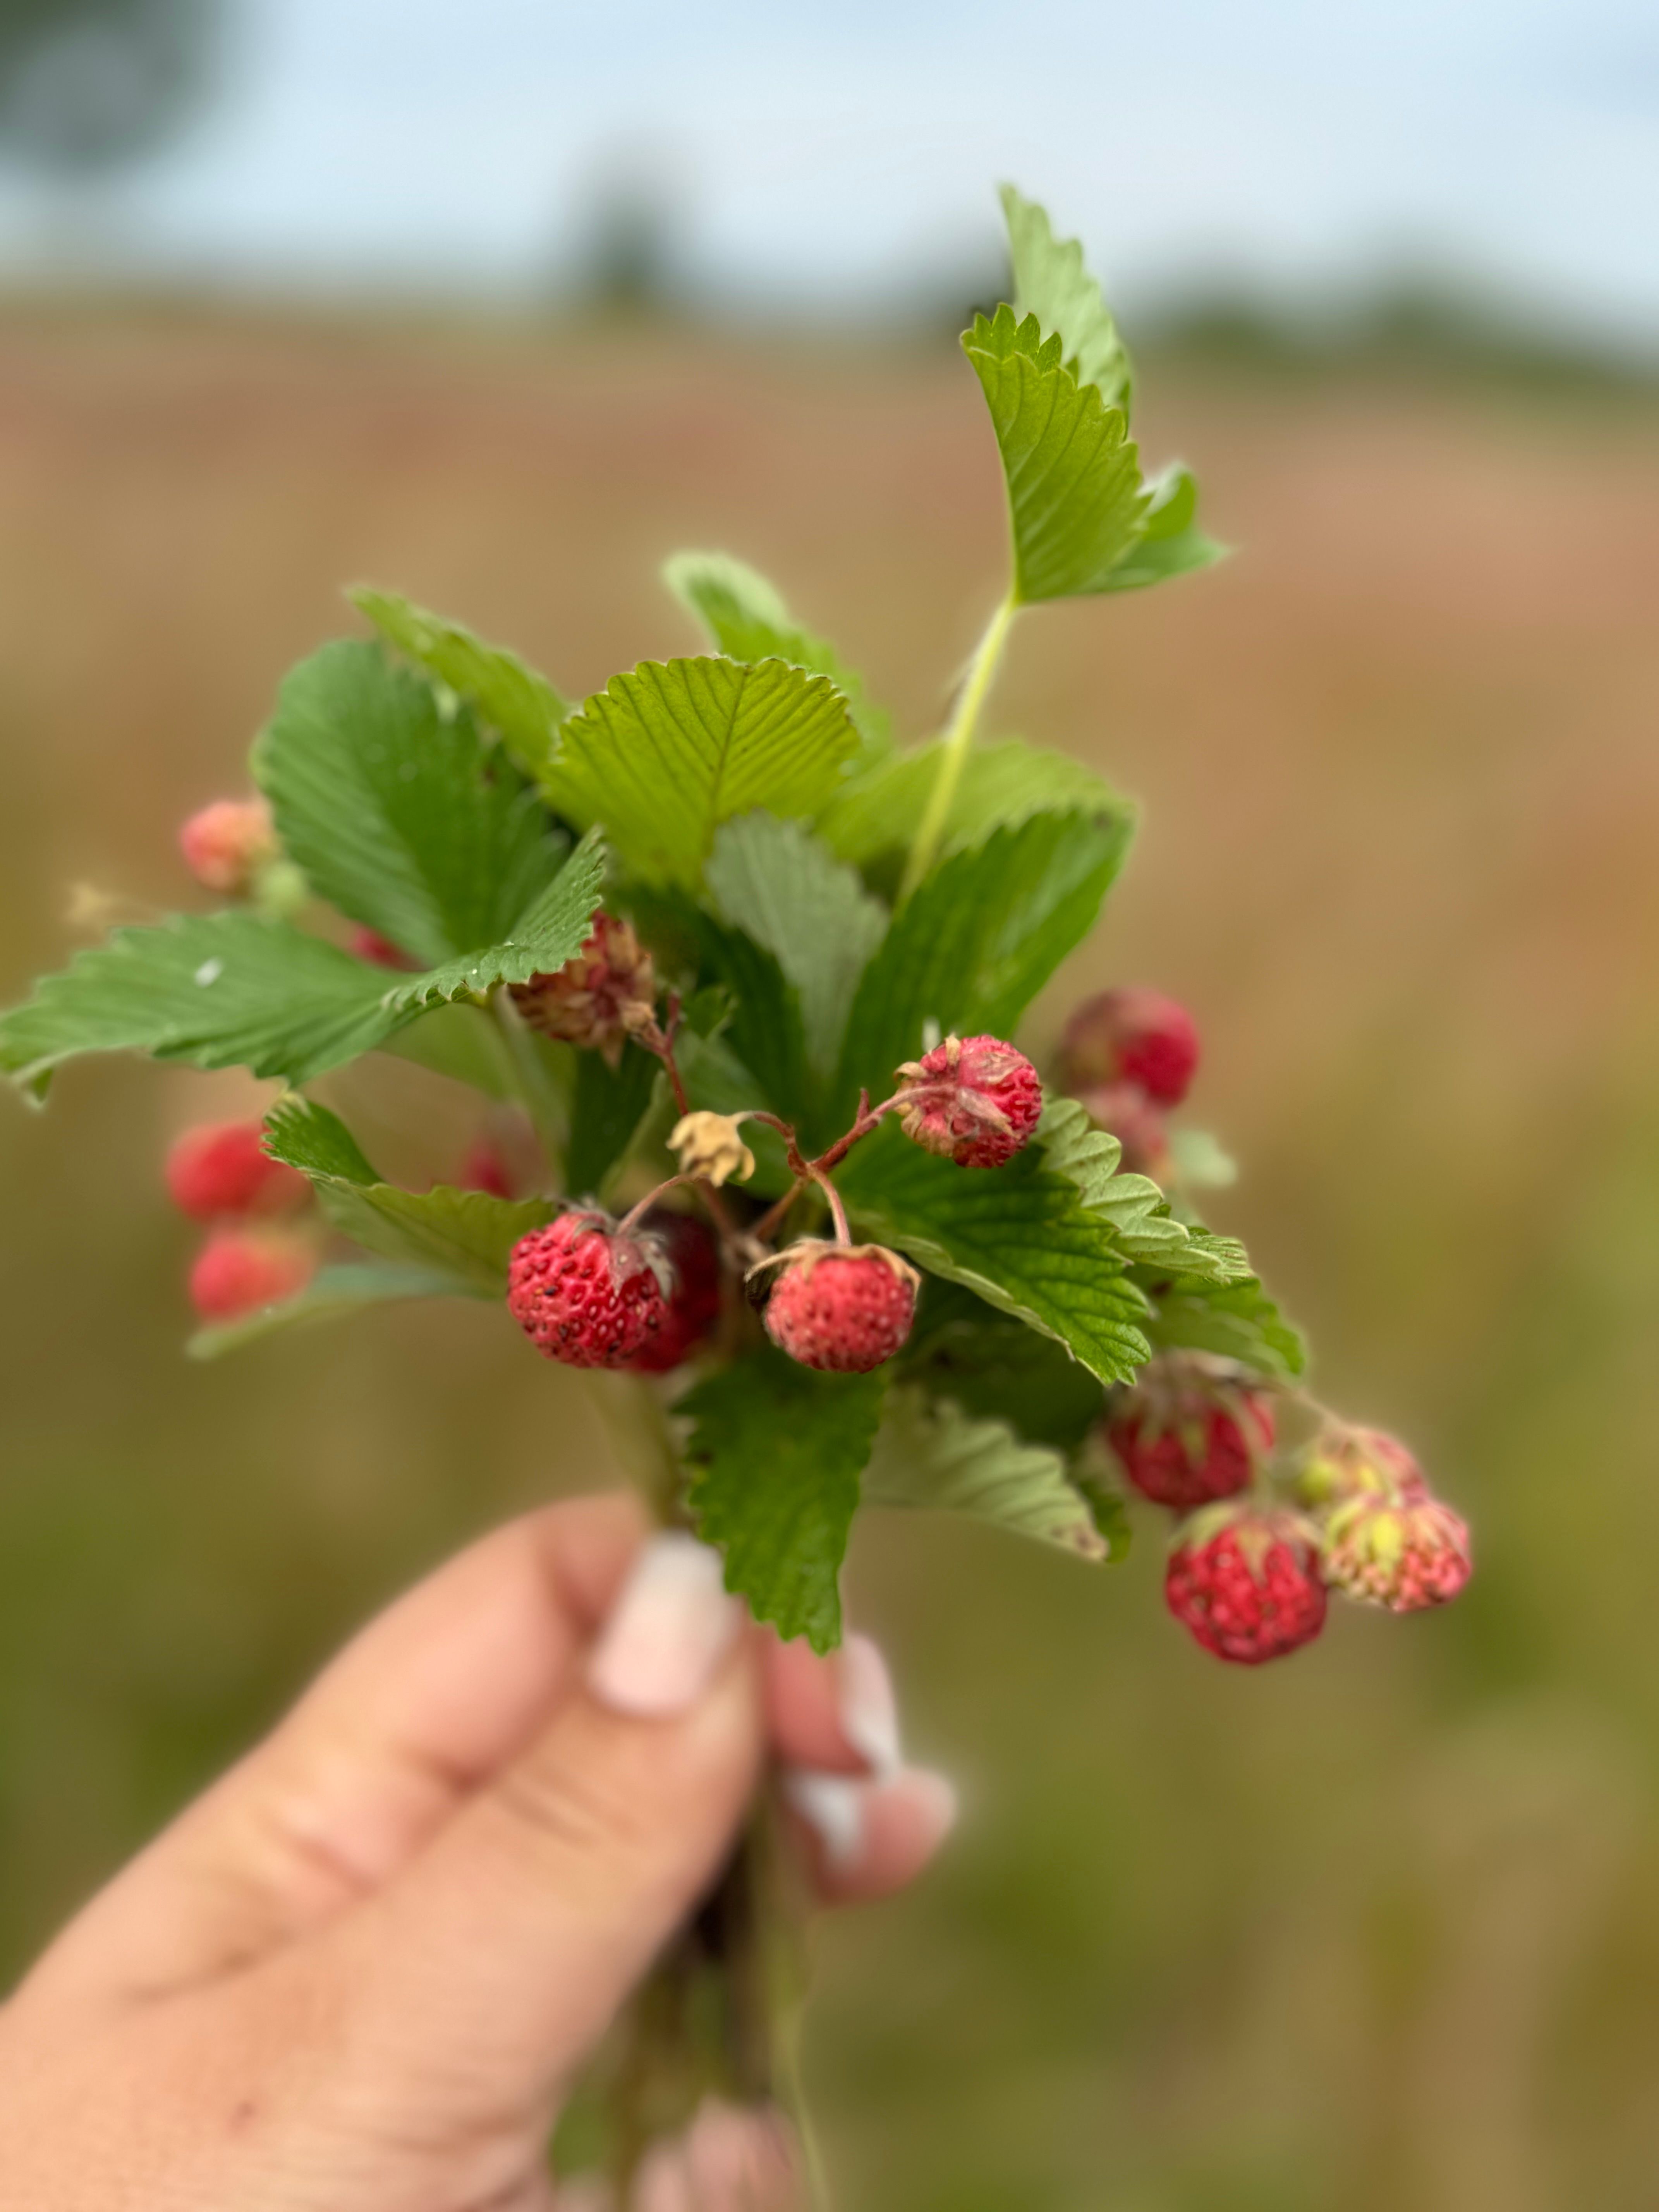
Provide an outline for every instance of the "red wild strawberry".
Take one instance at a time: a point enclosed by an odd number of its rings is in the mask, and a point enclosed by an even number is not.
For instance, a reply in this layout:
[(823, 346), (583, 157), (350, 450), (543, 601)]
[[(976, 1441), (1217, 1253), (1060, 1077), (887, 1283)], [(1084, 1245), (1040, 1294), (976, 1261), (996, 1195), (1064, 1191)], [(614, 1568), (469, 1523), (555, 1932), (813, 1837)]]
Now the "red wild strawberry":
[(1324, 1526), (1321, 1567), (1327, 1581), (1350, 1596), (1401, 1613), (1422, 1609), (1455, 1599), (1468, 1582), (1471, 1571), (1468, 1528), (1459, 1515), (1430, 1495), (1394, 1499), (1357, 1492), (1335, 1506)]
[(920, 1277), (900, 1256), (879, 1246), (841, 1245), (817, 1239), (802, 1239), (764, 1267), (776, 1266), (779, 1271), (763, 1313), (764, 1324), (773, 1341), (792, 1358), (810, 1368), (831, 1372), (866, 1372), (881, 1364), (901, 1348), (911, 1329)]
[(512, 999), (528, 1024), (545, 1035), (581, 1047), (598, 1049), (614, 1067), (628, 1036), (650, 1027), (654, 1020), (655, 979), (651, 955), (641, 948), (629, 922), (601, 912), (580, 951), (560, 969), (511, 987)]
[(1105, 1437), (1133, 1486), (1151, 1500), (1183, 1513), (1249, 1487), (1256, 1459), (1273, 1446), (1275, 1432), (1274, 1408), (1267, 1393), (1250, 1387), (1244, 1370), (1202, 1353), (1166, 1352), (1155, 1358), (1114, 1404), (1105, 1422)]
[(1237, 1504), (1208, 1507), (1179, 1528), (1166, 1569), (1165, 1595), (1169, 1608), (1205, 1649), (1231, 1663), (1258, 1664), (1292, 1651), (1318, 1636), (1326, 1620), (1327, 1594), (1318, 1571), (1313, 1532), (1300, 1516), (1283, 1510), (1257, 1511)]
[(660, 1243), (673, 1270), (674, 1284), (663, 1323), (656, 1337), (629, 1364), (637, 1371), (661, 1374), (680, 1365), (713, 1330), (720, 1311), (720, 1266), (716, 1242), (705, 1223), (694, 1216), (659, 1206), (646, 1214), (643, 1227)]
[(1143, 987), (1125, 986), (1092, 996), (1075, 1011), (1064, 1030), (1060, 1048), (1060, 1077), (1065, 1088), (1074, 1095), (1125, 1082), (1136, 1084), (1155, 1104), (1169, 1108), (1180, 1103), (1188, 1089), (1200, 1054), (1196, 1025), (1185, 1008), (1163, 994)]
[(419, 965), (392, 941), (368, 926), (360, 925), (353, 927), (349, 941), (349, 949), (361, 960), (393, 970), (410, 971)]
[(897, 1071), (900, 1122), (905, 1134), (931, 1152), (970, 1169), (1001, 1166), (1025, 1145), (1036, 1127), (1042, 1109), (1042, 1085), (1030, 1060), (1010, 1044), (988, 1035), (960, 1039), (952, 1036)]
[(485, 1134), (477, 1137), (468, 1149), (457, 1179), (458, 1188), (478, 1190), (500, 1198), (511, 1200), (514, 1194), (512, 1174), (499, 1146), (490, 1136)]
[(268, 1157), (263, 1149), (263, 1124), (257, 1121), (198, 1125), (183, 1132), (169, 1148), (164, 1173), (172, 1200), (184, 1213), (198, 1219), (288, 1210), (307, 1201), (311, 1188), (305, 1177), (291, 1166)]
[(579, 1368), (622, 1367), (644, 1352), (665, 1324), (672, 1279), (666, 1261), (652, 1237), (620, 1232), (607, 1217), (597, 1211), (572, 1209), (520, 1240), (510, 1257), (507, 1304), (514, 1317), (545, 1356)]
[(1120, 1166), (1123, 1172), (1148, 1176), (1160, 1182), (1168, 1182), (1171, 1166), (1168, 1132), (1164, 1115), (1137, 1084), (1124, 1082), (1078, 1092), (1079, 1100), (1096, 1123), (1118, 1139), (1121, 1150)]
[(189, 870), (204, 887), (227, 896), (246, 896), (261, 872), (277, 857), (278, 848), (268, 805), (263, 797), (241, 800), (222, 799), (210, 804), (187, 818), (179, 830), (179, 846)]
[(319, 1256), (315, 1240), (296, 1231), (228, 1224), (212, 1231), (193, 1264), (189, 1279), (190, 1297), (198, 1314), (207, 1322), (228, 1322), (289, 1299), (304, 1289), (317, 1270)]

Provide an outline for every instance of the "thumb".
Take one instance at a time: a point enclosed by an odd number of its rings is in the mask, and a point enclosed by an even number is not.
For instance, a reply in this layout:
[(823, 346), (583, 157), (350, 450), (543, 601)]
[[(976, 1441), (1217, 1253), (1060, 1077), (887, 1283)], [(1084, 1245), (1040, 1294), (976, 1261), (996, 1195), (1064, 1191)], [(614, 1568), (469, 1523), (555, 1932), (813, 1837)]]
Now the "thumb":
[(753, 1642), (741, 1633), (741, 1607), (722, 1590), (719, 1558), (687, 1534), (671, 1532), (644, 1547), (575, 1687), (532, 1747), (468, 1802), (398, 1881), (341, 1928), (355, 2049), (370, 2054), (377, 2095), (403, 2102), (427, 2136), (541, 2125), (568, 2075), (599, 2038), (653, 1957), (715, 1877), (757, 1778), (763, 1736)]

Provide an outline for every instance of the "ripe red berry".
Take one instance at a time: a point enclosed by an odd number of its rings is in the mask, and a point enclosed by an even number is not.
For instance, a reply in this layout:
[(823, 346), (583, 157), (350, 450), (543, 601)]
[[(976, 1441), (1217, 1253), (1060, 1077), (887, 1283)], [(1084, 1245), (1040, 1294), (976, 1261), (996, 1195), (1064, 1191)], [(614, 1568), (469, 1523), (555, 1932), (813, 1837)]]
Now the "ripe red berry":
[(654, 1019), (655, 979), (651, 955), (641, 948), (629, 922), (601, 912), (580, 951), (560, 969), (511, 987), (512, 999), (528, 1024), (550, 1037), (599, 1051), (615, 1066), (628, 1036), (650, 1026)]
[(1042, 1085), (1030, 1060), (1010, 1044), (988, 1035), (959, 1039), (952, 1036), (898, 1070), (901, 1124), (905, 1134), (933, 1152), (970, 1168), (999, 1168), (1024, 1146), (1036, 1127), (1042, 1109)]
[(707, 1224), (696, 1217), (661, 1207), (647, 1213), (643, 1225), (662, 1248), (672, 1269), (673, 1284), (662, 1327), (643, 1352), (628, 1364), (637, 1371), (665, 1373), (681, 1364), (708, 1336), (718, 1321), (721, 1300), (720, 1267), (717, 1244)]
[(899, 1255), (878, 1246), (842, 1246), (811, 1238), (796, 1243), (782, 1255), (763, 1316), (769, 1335), (789, 1357), (811, 1368), (830, 1372), (866, 1372), (881, 1364), (902, 1347), (911, 1329), (920, 1277)]
[(1094, 1121), (1118, 1139), (1121, 1148), (1121, 1168), (1126, 1173), (1146, 1175), (1161, 1182), (1168, 1181), (1170, 1167), (1170, 1146), (1165, 1116), (1137, 1084), (1124, 1082), (1080, 1091), (1078, 1098)]
[(1136, 1084), (1155, 1104), (1166, 1107), (1178, 1104), (1188, 1089), (1199, 1057), (1199, 1033), (1189, 1012), (1172, 999), (1146, 987), (1126, 986), (1106, 991), (1089, 999), (1073, 1012), (1063, 1033), (1060, 1048), (1061, 1082), (1073, 1095), (1125, 1082)]
[(267, 1157), (262, 1147), (263, 1125), (256, 1121), (198, 1125), (183, 1132), (169, 1149), (164, 1173), (173, 1202), (187, 1215), (198, 1219), (282, 1211), (306, 1203), (311, 1189), (305, 1177), (291, 1166)]
[(393, 970), (410, 971), (418, 965), (399, 946), (373, 928), (361, 925), (353, 927), (349, 942), (349, 950), (361, 960)]
[(1265, 1392), (1250, 1387), (1242, 1370), (1202, 1355), (1172, 1352), (1158, 1356), (1114, 1404), (1105, 1424), (1105, 1436), (1133, 1485), (1152, 1501), (1184, 1513), (1249, 1488), (1257, 1459), (1273, 1446), (1276, 1429), (1273, 1402)]
[(1321, 1567), (1327, 1581), (1350, 1596), (1401, 1613), (1422, 1609), (1455, 1599), (1472, 1572), (1468, 1528), (1459, 1515), (1431, 1496), (1393, 1499), (1357, 1493), (1335, 1507), (1324, 1526)]
[(620, 1233), (605, 1215), (593, 1211), (571, 1210), (519, 1240), (509, 1260), (508, 1307), (523, 1328), (546, 1356), (574, 1367), (606, 1368), (624, 1366), (644, 1352), (664, 1325), (667, 1309), (666, 1288), (672, 1280), (666, 1261), (651, 1237)]
[(1258, 1664), (1292, 1651), (1319, 1635), (1327, 1617), (1327, 1594), (1318, 1571), (1312, 1533), (1298, 1516), (1281, 1511), (1260, 1512), (1231, 1504), (1208, 1508), (1180, 1529), (1166, 1569), (1165, 1594), (1168, 1607), (1206, 1650), (1232, 1663)]
[(244, 896), (252, 889), (259, 872), (277, 857), (278, 848), (268, 805), (262, 797), (243, 800), (222, 799), (210, 804), (188, 817), (178, 831), (179, 849), (191, 872), (208, 889), (229, 896)]
[(197, 1257), (189, 1277), (189, 1294), (197, 1312), (205, 1322), (222, 1322), (238, 1319), (297, 1295), (316, 1273), (319, 1255), (314, 1239), (292, 1230), (228, 1224), (213, 1231)]

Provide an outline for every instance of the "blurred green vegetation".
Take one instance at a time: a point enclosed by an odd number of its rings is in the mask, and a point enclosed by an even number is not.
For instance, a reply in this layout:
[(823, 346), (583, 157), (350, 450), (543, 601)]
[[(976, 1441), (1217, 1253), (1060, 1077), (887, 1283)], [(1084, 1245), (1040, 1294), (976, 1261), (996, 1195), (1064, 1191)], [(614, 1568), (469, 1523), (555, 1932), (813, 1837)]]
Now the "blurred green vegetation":
[[(893, 1650), (919, 1750), (962, 1778), (968, 1816), (948, 1860), (912, 1898), (824, 1929), (811, 2062), (846, 2201), (866, 2212), (1418, 2212), (1649, 2208), (1659, 2136), (1659, 1653), (1650, 1592), (1659, 1540), (1659, 402), (1374, 372), (1279, 376), (1203, 349), (1147, 366), (1147, 450), (1191, 458), (1237, 562), (1145, 600), (1039, 613), (1018, 635), (994, 721), (1086, 754), (1148, 803), (1142, 843), (1102, 932), (1056, 987), (1027, 1042), (1041, 1044), (1073, 995), (1111, 978), (1153, 981), (1194, 1006), (1209, 1048), (1193, 1109), (1246, 1164), (1220, 1213), (1313, 1334), (1326, 1395), (1407, 1434), (1476, 1525), (1480, 1572), (1457, 1608), (1404, 1623), (1343, 1612), (1312, 1652), (1254, 1675), (1210, 1663), (1161, 1616), (1155, 1522), (1124, 1568), (1097, 1573), (965, 1528), (872, 1516), (855, 1542), (852, 1608)], [(755, 344), (639, 328), (534, 332), (128, 313), (11, 313), (0, 334), (0, 992), (64, 953), (70, 884), (159, 906), (188, 896), (170, 841), (183, 812), (226, 787), (287, 663), (350, 621), (338, 585), (385, 581), (514, 643), (574, 692), (689, 636), (652, 572), (677, 544), (720, 544), (767, 568), (917, 732), (930, 726), (1000, 574), (1000, 490), (976, 392), (948, 348)], [(70, 1072), (45, 1119), (0, 1115), (0, 1976), (15, 1972), (77, 1899), (264, 1723), (368, 1608), (482, 1525), (612, 1470), (580, 1380), (539, 1363), (501, 1317), (470, 1306), (378, 1313), (199, 1369), (181, 1359), (189, 1237), (162, 1200), (158, 1158), (173, 1127), (250, 1097), (236, 1085), (121, 1064)], [(351, 1106), (378, 1158), (431, 1172), (465, 1143), (465, 1115), (437, 1079), (386, 1061), (358, 1079)]]

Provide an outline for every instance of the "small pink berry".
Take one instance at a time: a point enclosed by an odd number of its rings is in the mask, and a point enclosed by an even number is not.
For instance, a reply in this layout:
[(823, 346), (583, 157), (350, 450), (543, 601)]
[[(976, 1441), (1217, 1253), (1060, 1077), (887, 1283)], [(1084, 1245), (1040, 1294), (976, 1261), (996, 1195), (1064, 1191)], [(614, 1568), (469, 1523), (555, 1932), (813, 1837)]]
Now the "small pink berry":
[(1088, 1000), (1073, 1012), (1063, 1033), (1060, 1054), (1061, 1082), (1073, 1096), (1126, 1082), (1136, 1084), (1157, 1106), (1177, 1105), (1187, 1093), (1199, 1059), (1199, 1034), (1190, 1013), (1175, 1000), (1146, 987), (1127, 986), (1108, 990)]
[(1239, 1504), (1220, 1504), (1200, 1512), (1179, 1529), (1166, 1568), (1165, 1596), (1169, 1608), (1206, 1650), (1231, 1663), (1255, 1665), (1287, 1654), (1316, 1638), (1325, 1624), (1328, 1600), (1320, 1576), (1313, 1534), (1298, 1516), (1279, 1510), (1259, 1511)]
[(318, 1270), (319, 1256), (315, 1240), (297, 1231), (241, 1224), (220, 1226), (211, 1232), (191, 1267), (188, 1287), (191, 1302), (199, 1316), (210, 1323), (229, 1322), (283, 1302), (301, 1291)]
[(899, 1121), (905, 1134), (930, 1152), (969, 1168), (1000, 1167), (1028, 1142), (1042, 1116), (1042, 1097), (1041, 1082), (1030, 1060), (1011, 1044), (988, 1035), (959, 1039), (952, 1036), (898, 1070)]
[(1449, 1601), (1463, 1589), (1472, 1571), (1468, 1528), (1461, 1516), (1431, 1496), (1394, 1499), (1356, 1493), (1334, 1509), (1324, 1525), (1321, 1567), (1327, 1581), (1349, 1596), (1401, 1613)]
[(912, 1324), (920, 1277), (899, 1255), (878, 1246), (843, 1246), (817, 1239), (804, 1239), (789, 1247), (776, 1263), (779, 1270), (763, 1316), (769, 1335), (789, 1357), (814, 1370), (843, 1373), (867, 1372), (892, 1357), (907, 1340)]
[(625, 1366), (645, 1353), (665, 1324), (672, 1276), (666, 1259), (653, 1237), (620, 1233), (606, 1216), (595, 1211), (571, 1209), (518, 1241), (510, 1258), (507, 1304), (516, 1320), (546, 1357), (582, 1369)]
[(512, 1000), (528, 1024), (548, 1036), (599, 1051), (615, 1066), (628, 1036), (649, 1027), (654, 1019), (655, 979), (653, 961), (626, 921), (601, 912), (580, 951), (560, 969), (511, 987)]
[(277, 857), (278, 848), (269, 807), (262, 797), (242, 800), (223, 799), (210, 803), (187, 818), (178, 831), (179, 849), (190, 871), (204, 887), (226, 896), (242, 896), (251, 891), (260, 872)]
[(263, 1124), (256, 1121), (198, 1125), (183, 1132), (169, 1148), (164, 1173), (172, 1200), (184, 1213), (198, 1219), (284, 1211), (307, 1202), (311, 1188), (304, 1176), (289, 1165), (270, 1158), (263, 1150)]
[(1268, 1394), (1250, 1386), (1243, 1370), (1201, 1354), (1166, 1352), (1153, 1360), (1113, 1405), (1104, 1425), (1105, 1437), (1133, 1485), (1148, 1499), (1184, 1513), (1249, 1488), (1259, 1458), (1272, 1448), (1275, 1434), (1274, 1410)]
[(513, 1178), (507, 1163), (495, 1140), (487, 1134), (477, 1137), (469, 1147), (457, 1179), (456, 1188), (481, 1191), (507, 1200), (514, 1196)]
[(355, 926), (349, 939), (349, 949), (358, 957), (372, 964), (398, 971), (412, 971), (419, 965), (394, 943), (370, 927)]

